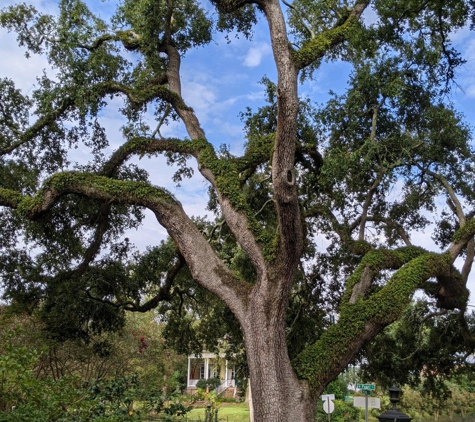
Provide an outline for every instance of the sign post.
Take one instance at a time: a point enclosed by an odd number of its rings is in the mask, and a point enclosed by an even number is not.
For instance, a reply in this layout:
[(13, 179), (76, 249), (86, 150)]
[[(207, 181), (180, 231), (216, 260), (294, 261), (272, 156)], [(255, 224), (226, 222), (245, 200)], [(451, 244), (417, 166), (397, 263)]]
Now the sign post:
[(332, 400), (336, 399), (334, 394), (329, 394), (327, 395), (322, 395), (321, 398), (323, 401), (323, 409), (328, 415), (328, 421), (330, 422), (331, 418), (330, 415), (334, 410), (335, 405), (334, 404)]
[(368, 422), (368, 396), (369, 395), (365, 394), (365, 422)]
[(375, 390), (375, 384), (357, 384), (357, 388), (361, 390), (365, 396), (364, 400), (365, 416), (365, 422), (368, 422), (368, 413), (369, 403), (368, 396), (372, 393), (370, 392)]

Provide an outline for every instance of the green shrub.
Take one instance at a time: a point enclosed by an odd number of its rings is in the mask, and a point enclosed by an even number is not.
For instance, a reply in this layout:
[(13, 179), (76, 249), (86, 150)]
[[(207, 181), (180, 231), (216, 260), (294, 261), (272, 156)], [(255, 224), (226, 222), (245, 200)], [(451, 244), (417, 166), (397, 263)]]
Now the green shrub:
[[(160, 391), (142, 387), (138, 374), (127, 376), (83, 382), (78, 376), (66, 376), (56, 380), (51, 377), (35, 378), (34, 368), (41, 354), (36, 349), (19, 345), (17, 340), (21, 338), (21, 329), (12, 329), (4, 330), (0, 339), (0, 422), (103, 422), (140, 421), (149, 414), (162, 412), (169, 416), (182, 416), (191, 409), (180, 402), (176, 396), (166, 396)], [(140, 402), (140, 409), (134, 409), (134, 402)]]
[(218, 378), (211, 378), (207, 379), (201, 379), (197, 382), (196, 386), (198, 389), (202, 389), (205, 390), (208, 386), (210, 391), (211, 391), (215, 389), (221, 384), (221, 380)]
[[(333, 400), (335, 406), (334, 410), (331, 415), (331, 422), (359, 422), (360, 411), (351, 404), (341, 400)], [(317, 413), (316, 422), (328, 422), (328, 415), (324, 412), (323, 407), (323, 403), (324, 402), (320, 401), (317, 406)]]
[[(166, 384), (155, 382), (142, 371), (138, 373), (127, 370), (120, 372), (114, 377), (103, 378), (96, 380), (85, 381), (80, 370), (77, 375), (69, 375), (58, 378), (59, 371), (55, 373), (56, 377), (50, 376), (48, 371), (39, 371), (38, 367), (44, 367), (45, 357), (49, 356), (48, 342), (31, 341), (31, 331), (19, 324), (12, 322), (5, 323), (0, 329), (0, 422), (83, 422), (109, 422), (149, 420), (149, 415), (164, 414), (170, 416), (182, 416), (191, 409), (178, 399), (177, 393), (168, 394), (171, 389), (180, 385), (173, 379)], [(153, 359), (151, 346), (139, 353), (134, 349), (134, 354), (140, 363), (146, 363), (151, 366)], [(138, 340), (140, 345), (150, 336), (146, 333), (135, 336), (131, 340), (135, 339), (134, 348)], [(180, 374), (167, 368), (167, 373)], [(78, 359), (78, 363), (87, 366), (84, 362)], [(163, 349), (157, 347), (156, 354)], [(129, 369), (137, 369), (137, 365)]]

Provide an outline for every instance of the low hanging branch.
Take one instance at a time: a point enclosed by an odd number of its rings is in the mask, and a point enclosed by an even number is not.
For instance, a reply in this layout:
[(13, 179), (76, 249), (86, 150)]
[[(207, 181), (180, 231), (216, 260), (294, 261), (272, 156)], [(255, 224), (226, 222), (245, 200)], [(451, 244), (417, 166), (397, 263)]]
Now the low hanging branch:
[(174, 281), (177, 276), (186, 263), (182, 255), (178, 252), (177, 260), (173, 267), (168, 271), (163, 284), (159, 289), (159, 292), (152, 298), (142, 304), (139, 303), (140, 297), (135, 301), (130, 300), (128, 301), (123, 301), (118, 298), (114, 301), (96, 297), (91, 292), (91, 288), (86, 289), (86, 295), (92, 300), (110, 305), (116, 308), (122, 308), (128, 311), (144, 313), (156, 308), (159, 304), (161, 302), (170, 300)]
[(167, 230), (179, 248), (181, 253), (186, 260), (196, 281), (231, 305), (238, 316), (242, 311), (242, 301), (245, 301), (250, 287), (233, 276), (231, 272), (220, 260), (210, 245), (170, 193), (163, 189), (151, 186), (147, 183), (116, 180), (92, 174), (75, 172), (65, 172), (57, 174), (45, 182), (44, 186), (35, 197), (21, 196), (12, 196), (11, 192), (0, 188), (0, 204), (6, 203), (26, 218), (34, 220), (45, 214), (64, 196), (72, 193), (111, 203), (143, 206), (153, 211), (159, 221)]

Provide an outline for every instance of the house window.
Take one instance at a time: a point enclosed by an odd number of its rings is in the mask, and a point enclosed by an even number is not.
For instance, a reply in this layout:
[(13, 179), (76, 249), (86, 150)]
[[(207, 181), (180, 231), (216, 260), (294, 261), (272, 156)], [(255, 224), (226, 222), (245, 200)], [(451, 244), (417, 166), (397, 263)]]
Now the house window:
[(204, 378), (204, 369), (205, 365), (203, 361), (203, 360), (198, 359), (192, 361), (190, 367), (190, 379), (194, 379), (195, 380)]

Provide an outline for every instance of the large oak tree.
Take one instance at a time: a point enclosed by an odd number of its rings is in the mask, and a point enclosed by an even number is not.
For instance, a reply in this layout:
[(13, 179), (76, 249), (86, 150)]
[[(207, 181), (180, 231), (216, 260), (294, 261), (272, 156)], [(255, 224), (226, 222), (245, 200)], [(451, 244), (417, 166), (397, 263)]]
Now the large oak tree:
[[(186, 293), (179, 287), (180, 272), (186, 267), (195, 283), (222, 301), (239, 323), (244, 340), (257, 421), (314, 421), (317, 397), (368, 341), (401, 316), (417, 289), (424, 289), (443, 308), (457, 310), (463, 328), (468, 294), (466, 283), (473, 262), (475, 225), (473, 202), (474, 165), (469, 130), (451, 105), (444, 102), (457, 68), (464, 61), (450, 44), (450, 32), (470, 23), (472, 9), (469, 1), (327, 0), (242, 0), (213, 0), (217, 21), (195, 0), (123, 0), (109, 24), (97, 17), (79, 0), (61, 0), (57, 16), (44, 15), (24, 4), (2, 9), (0, 23), (17, 34), (19, 42), (31, 54), (45, 54), (57, 75), (38, 75), (37, 87), (28, 98), (8, 79), (1, 80), (0, 139), (1, 271), (7, 297), (53, 312), (63, 309), (87, 324), (113, 325), (118, 310), (144, 311)], [(242, 115), (248, 145), (240, 158), (213, 147), (181, 88), (180, 63), (185, 52), (210, 42), (216, 29), (250, 35), (258, 17), (267, 21), (277, 75), (275, 83), (265, 79), (269, 103), (255, 112), (248, 110)], [(227, 238), (186, 214), (178, 201), (137, 166), (126, 164), (133, 156), (164, 154), (179, 167), (177, 178), (191, 175), (187, 162), (193, 160), (211, 188), (212, 207)], [(298, 96), (299, 78), (311, 77), (325, 59), (345, 60), (355, 66), (347, 92), (319, 108)], [(177, 247), (150, 250), (133, 272), (124, 270), (128, 248), (120, 237), (125, 229), (138, 225), (144, 208), (151, 210)], [(113, 96), (123, 99), (123, 143), (113, 154), (106, 155), (107, 137), (99, 114)], [(434, 238), (442, 247), (441, 253), (430, 253), (411, 242), (413, 230), (434, 227)], [(181, 120), (189, 136), (184, 139), (163, 139), (158, 128), (169, 119)], [(72, 166), (66, 160), (68, 150), (83, 142), (92, 149), (90, 163)], [(155, 276), (153, 298), (143, 303), (141, 295), (150, 276)], [(158, 129), (148, 128), (144, 117), (148, 109), (155, 113)], [(447, 198), (447, 211), (436, 219), (436, 204), (441, 197)], [(335, 323), (325, 328), (325, 309), (336, 311)], [(364, 25), (361, 15), (371, 8), (375, 23)], [(289, 320), (304, 322), (305, 329), (299, 337)], [(317, 237), (326, 236), (329, 249), (319, 251)], [(453, 265), (458, 257), (465, 259), (460, 272)], [(467, 347), (473, 347), (473, 340), (466, 334)], [(56, 324), (59, 331), (68, 325)]]

